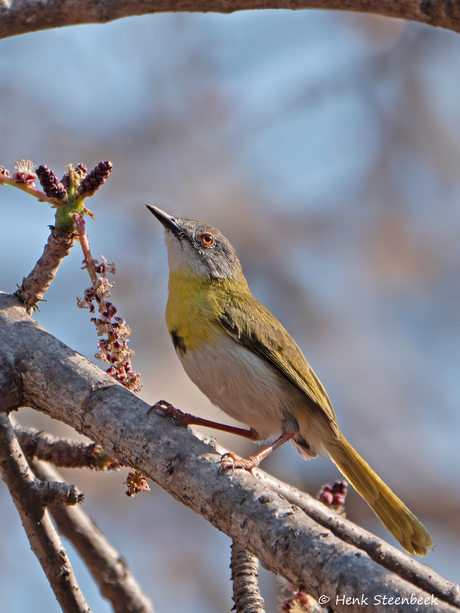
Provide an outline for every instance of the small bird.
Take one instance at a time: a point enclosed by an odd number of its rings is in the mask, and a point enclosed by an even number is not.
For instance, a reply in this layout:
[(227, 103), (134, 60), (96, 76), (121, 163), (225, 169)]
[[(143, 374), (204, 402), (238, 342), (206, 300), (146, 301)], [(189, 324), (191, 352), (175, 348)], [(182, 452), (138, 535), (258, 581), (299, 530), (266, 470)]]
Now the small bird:
[(177, 354), (187, 375), (209, 400), (227, 414), (250, 428), (246, 429), (220, 424), (183, 413), (162, 402), (168, 414), (172, 414), (185, 425), (198, 424), (241, 435), (256, 441), (275, 440), (270, 446), (248, 459), (240, 459), (232, 453), (223, 455), (223, 466), (250, 470), (271, 452), (289, 439), (306, 460), (327, 453), (344, 476), (367, 502), (383, 524), (408, 553), (423, 556), (434, 547), (433, 540), (422, 524), (358, 454), (340, 432), (330, 400), (324, 388), (293, 339), (273, 315), (252, 295), (235, 251), (229, 241), (215, 228), (202, 222), (170, 216), (156, 206), (146, 205), (164, 227), (169, 261), (169, 296), (166, 311), (166, 323)]

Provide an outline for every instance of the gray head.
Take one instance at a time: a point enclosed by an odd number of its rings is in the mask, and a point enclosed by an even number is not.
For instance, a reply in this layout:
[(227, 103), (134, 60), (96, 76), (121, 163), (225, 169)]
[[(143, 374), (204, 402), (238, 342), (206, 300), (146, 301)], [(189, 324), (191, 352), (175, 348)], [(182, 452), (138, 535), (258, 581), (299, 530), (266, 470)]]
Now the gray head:
[(146, 205), (164, 227), (170, 270), (182, 270), (187, 269), (201, 276), (205, 275), (210, 278), (223, 279), (238, 278), (242, 276), (242, 268), (233, 246), (216, 228), (201, 222), (188, 219), (173, 217), (153, 205)]

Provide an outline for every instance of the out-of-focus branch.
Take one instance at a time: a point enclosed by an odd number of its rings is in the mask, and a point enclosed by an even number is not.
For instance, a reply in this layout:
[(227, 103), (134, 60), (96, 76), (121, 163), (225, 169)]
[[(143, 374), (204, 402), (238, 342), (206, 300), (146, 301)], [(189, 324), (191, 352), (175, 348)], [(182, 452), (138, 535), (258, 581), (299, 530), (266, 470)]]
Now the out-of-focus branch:
[[(110, 544), (104, 534), (80, 507), (62, 507), (52, 505), (47, 509), (57, 524), (59, 532), (69, 540), (81, 556), (90, 571), (100, 590), (103, 597), (107, 598), (111, 603), (115, 613), (124, 613), (128, 611), (135, 613), (155, 613), (151, 601), (143, 592), (120, 553)], [(58, 472), (48, 464), (33, 460), (30, 465), (37, 478), (45, 482), (62, 480)]]
[(13, 499), (30, 543), (31, 548), (37, 557), (64, 613), (89, 613), (89, 609), (79, 588), (65, 550), (59, 537), (39, 496), (41, 488), (35, 488), (33, 479), (14, 433), (13, 428), (6, 414), (0, 412), (0, 471)]
[(49, 462), (58, 467), (69, 468), (95, 468), (99, 470), (118, 470), (120, 466), (117, 460), (108, 454), (98, 445), (94, 443), (89, 444), (68, 439), (59, 439), (43, 433), (34, 429), (22, 429), (16, 425), (15, 432), (22, 450), (28, 459), (35, 458)]
[[(460, 606), (459, 588), (419, 562), (385, 544), (386, 550), (398, 555), (412, 574), (411, 582), (385, 567), (385, 559), (371, 558), (366, 549), (376, 552), (385, 543), (325, 508), (329, 520), (318, 522), (297, 505), (289, 501), (275, 485), (276, 481), (256, 469), (253, 474), (243, 471), (218, 473), (220, 454), (202, 442), (182, 426), (177, 427), (168, 419), (149, 411), (149, 406), (83, 357), (66, 346), (43, 329), (28, 315), (15, 297), (0, 293), (0, 381), (5, 380), (5, 394), (0, 396), (0, 407), (13, 407), (13, 400), (20, 395), (22, 405), (30, 406), (66, 423), (95, 441), (125, 464), (139, 469), (181, 502), (193, 510), (256, 556), (264, 567), (284, 577), (303, 591), (317, 599), (323, 595), (335, 600), (336, 593), (365, 594), (372, 603), (377, 596), (398, 599), (399, 613), (414, 612), (410, 597), (418, 599), (418, 613), (458, 613)], [(336, 602), (335, 613), (359, 613), (361, 605)], [(387, 613), (387, 605), (377, 604), (372, 608), (377, 613)], [(418, 581), (419, 573), (423, 578), (423, 589)]]
[(231, 546), (231, 578), (233, 582), (233, 600), (235, 604), (234, 610), (238, 613), (264, 613), (264, 601), (260, 594), (258, 583), (258, 575), (259, 563), (257, 558), (243, 548), (238, 543), (233, 542)]
[(371, 13), (402, 19), (417, 21), (434, 26), (460, 31), (460, 5), (450, 0), (377, 0), (132, 0), (128, 3), (124, 0), (82, 0), (76, 3), (71, 0), (43, 0), (39, 2), (35, 0), (0, 0), (0, 38), (52, 28), (87, 23), (104, 23), (128, 16), (167, 12), (206, 12), (229, 13), (237, 11), (259, 9), (327, 9)]
[(52, 504), (66, 506), (73, 506), (84, 501), (84, 494), (77, 489), (75, 485), (68, 485), (65, 483), (52, 481), (48, 481), (45, 483), (39, 481), (31, 484), (32, 495), (35, 496), (37, 503), (46, 506)]
[(66, 229), (62, 228), (51, 227), (51, 232), (42, 255), (29, 275), (23, 279), (21, 286), (16, 293), (19, 299), (32, 310), (42, 299), (54, 278), (62, 260), (69, 254), (75, 239), (75, 233), (69, 233)]

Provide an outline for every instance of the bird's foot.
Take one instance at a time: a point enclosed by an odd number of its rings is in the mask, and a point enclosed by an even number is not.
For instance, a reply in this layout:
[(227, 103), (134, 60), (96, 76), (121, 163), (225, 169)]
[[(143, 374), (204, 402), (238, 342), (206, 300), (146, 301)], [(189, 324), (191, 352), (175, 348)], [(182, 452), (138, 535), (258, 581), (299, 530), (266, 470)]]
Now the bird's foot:
[(238, 457), (232, 452), (228, 452), (223, 454), (221, 458), (221, 465), (218, 472), (230, 470), (233, 472), (237, 469), (240, 469), (252, 472), (252, 469), (258, 466), (261, 460), (257, 455), (244, 459)]
[(176, 408), (170, 403), (163, 400), (161, 400), (156, 403), (149, 409), (148, 414), (149, 415), (151, 411), (160, 411), (164, 417), (171, 417), (171, 418), (185, 427), (187, 427), (192, 424), (195, 423), (195, 419), (193, 415), (185, 413), (180, 410)]

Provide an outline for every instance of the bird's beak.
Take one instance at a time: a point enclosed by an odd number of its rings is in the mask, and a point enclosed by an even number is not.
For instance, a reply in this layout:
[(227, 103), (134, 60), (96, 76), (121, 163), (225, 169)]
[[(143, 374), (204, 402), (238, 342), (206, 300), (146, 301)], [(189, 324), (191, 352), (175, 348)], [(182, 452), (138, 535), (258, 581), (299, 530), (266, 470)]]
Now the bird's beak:
[(169, 215), (157, 207), (147, 204), (147, 207), (166, 229), (172, 231), (176, 236), (181, 230), (181, 226), (177, 223), (176, 218)]

